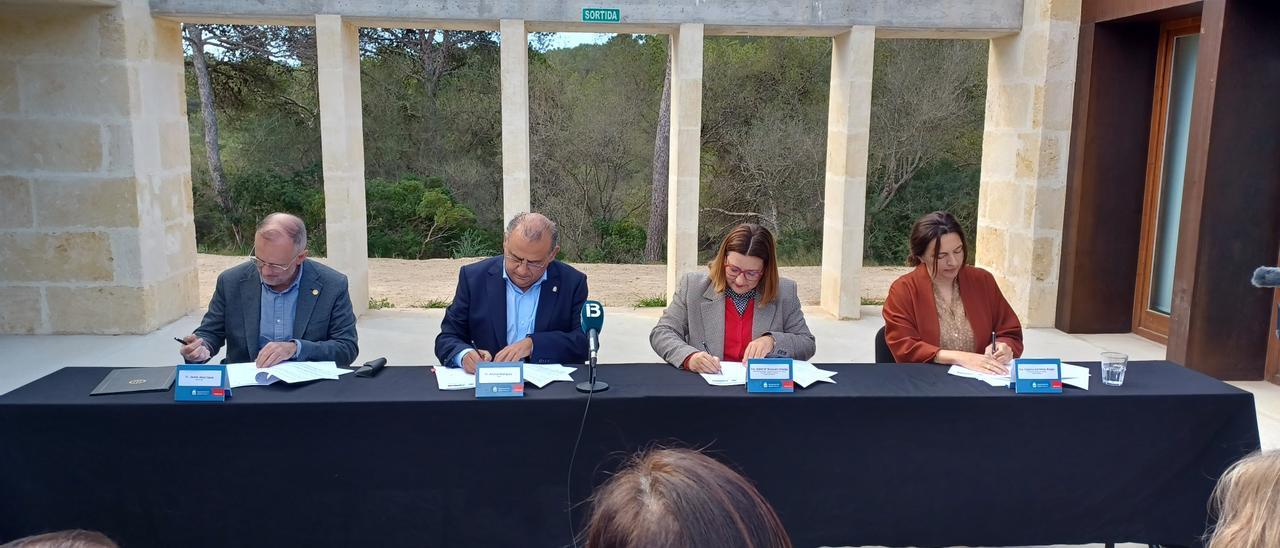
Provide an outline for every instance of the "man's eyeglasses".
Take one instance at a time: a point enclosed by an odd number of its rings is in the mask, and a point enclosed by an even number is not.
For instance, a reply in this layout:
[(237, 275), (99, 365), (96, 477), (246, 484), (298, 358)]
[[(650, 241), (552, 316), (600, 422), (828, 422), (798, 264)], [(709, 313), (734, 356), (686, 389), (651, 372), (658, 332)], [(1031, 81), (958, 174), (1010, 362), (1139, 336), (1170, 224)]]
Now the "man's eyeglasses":
[(526, 266), (529, 270), (534, 272), (541, 271), (547, 268), (549, 264), (549, 261), (534, 261), (517, 257), (509, 253), (505, 254), (505, 259), (512, 268), (516, 268), (522, 265)]
[(286, 272), (292, 268), (294, 262), (301, 253), (293, 257), (288, 264), (280, 264), (270, 263), (257, 258), (256, 250), (247, 258), (253, 263), (255, 267), (260, 269), (265, 266), (274, 271), (281, 273)]
[(760, 279), (763, 273), (763, 270), (744, 270), (730, 264), (725, 264), (725, 270), (730, 280), (731, 279), (735, 279), (740, 275), (744, 276), (748, 280), (754, 281)]

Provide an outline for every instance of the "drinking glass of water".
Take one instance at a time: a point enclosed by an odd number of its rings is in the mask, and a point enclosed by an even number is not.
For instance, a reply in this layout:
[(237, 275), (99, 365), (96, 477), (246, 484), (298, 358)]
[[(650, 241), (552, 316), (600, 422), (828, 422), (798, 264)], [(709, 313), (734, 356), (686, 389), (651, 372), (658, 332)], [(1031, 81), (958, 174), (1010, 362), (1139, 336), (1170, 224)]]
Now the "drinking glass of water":
[(1103, 352), (1101, 355), (1101, 366), (1102, 380), (1103, 384), (1110, 386), (1120, 386), (1123, 384), (1126, 370), (1128, 357), (1126, 354), (1117, 352)]

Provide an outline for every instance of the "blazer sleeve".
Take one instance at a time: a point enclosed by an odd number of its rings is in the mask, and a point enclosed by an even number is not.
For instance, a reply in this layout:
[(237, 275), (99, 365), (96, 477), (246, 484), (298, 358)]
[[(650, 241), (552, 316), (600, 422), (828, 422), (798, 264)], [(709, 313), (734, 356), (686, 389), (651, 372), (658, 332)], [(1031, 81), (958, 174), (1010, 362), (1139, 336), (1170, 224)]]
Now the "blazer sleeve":
[(453, 357), (459, 352), (472, 347), (471, 341), (469, 320), (470, 314), (470, 293), (466, 277), (466, 268), (460, 270), (454, 298), (448, 307), (442, 320), (440, 331), (435, 340), (435, 354), (440, 364), (449, 367), (455, 367)]
[(919, 332), (918, 321), (914, 312), (914, 293), (910, 285), (902, 281), (897, 281), (891, 287), (882, 310), (882, 314), (885, 322), (885, 336), (887, 345), (898, 363), (931, 363), (939, 351), (939, 347), (924, 340)]
[(988, 298), (992, 305), (992, 316), (993, 329), (996, 333), (997, 342), (1004, 342), (1009, 345), (1015, 358), (1021, 357), (1024, 350), (1023, 335), (1019, 319), (1003, 295), (993, 277), (989, 272), (983, 271), (988, 288)]
[(581, 328), (581, 310), (588, 294), (587, 276), (579, 274), (578, 281), (575, 285), (568, 318), (562, 320), (561, 325), (567, 324), (570, 329), (563, 331), (551, 331), (535, 332), (529, 335), (533, 342), (533, 348), (527, 361), (534, 363), (585, 363), (588, 358), (588, 346), (587, 337)]
[(781, 356), (801, 360), (809, 360), (816, 352), (815, 338), (807, 326), (798, 296), (796, 284), (785, 284), (786, 290), (780, 292), (778, 302), (779, 310), (784, 316), (784, 322), (782, 331), (768, 331), (775, 341), (773, 355)]
[(356, 326), (356, 320), (350, 298), (348, 281), (345, 276), (340, 276), (335, 279), (328, 279), (326, 283), (339, 285), (339, 290), (334, 300), (329, 318), (327, 339), (319, 341), (306, 340), (301, 346), (298, 358), (301, 361), (334, 361), (339, 367), (345, 367), (354, 362), (358, 354), (358, 338)]
[(656, 353), (665, 361), (679, 369), (689, 356), (700, 351), (688, 343), (690, 334), (688, 312), (689, 275), (686, 274), (680, 281), (671, 303), (666, 307), (656, 326), (652, 329), (649, 337), (651, 346)]
[(209, 349), (211, 357), (217, 355), (225, 340), (226, 334), (225, 320), (226, 316), (226, 298), (227, 284), (224, 275), (219, 275), (206, 313), (202, 319), (201, 323), (194, 333), (206, 344)]

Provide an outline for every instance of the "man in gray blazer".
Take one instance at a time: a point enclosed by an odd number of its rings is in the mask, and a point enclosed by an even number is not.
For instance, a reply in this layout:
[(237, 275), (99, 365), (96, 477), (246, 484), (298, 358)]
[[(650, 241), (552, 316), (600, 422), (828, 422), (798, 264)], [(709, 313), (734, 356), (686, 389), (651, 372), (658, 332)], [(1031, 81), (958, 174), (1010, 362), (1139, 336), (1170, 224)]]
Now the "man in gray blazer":
[(300, 218), (286, 213), (273, 213), (262, 220), (256, 229), (254, 250), (249, 261), (220, 273), (206, 315), (194, 333), (185, 337), (180, 353), (187, 363), (204, 363), (217, 353), (225, 341), (228, 349), (223, 363), (255, 362), (260, 367), (268, 367), (286, 361), (334, 361), (340, 366), (349, 366), (358, 354), (356, 322), (351, 303), (346, 276), (331, 268), (306, 258), (306, 226)]

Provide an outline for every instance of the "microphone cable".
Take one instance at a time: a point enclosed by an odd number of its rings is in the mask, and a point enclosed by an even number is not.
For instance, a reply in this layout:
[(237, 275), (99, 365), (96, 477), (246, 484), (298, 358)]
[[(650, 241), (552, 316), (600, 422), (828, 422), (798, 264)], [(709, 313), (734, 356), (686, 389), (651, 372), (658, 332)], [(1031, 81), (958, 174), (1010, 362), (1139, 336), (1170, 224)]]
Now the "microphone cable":
[(589, 382), (592, 382), (592, 390), (587, 392), (588, 396), (584, 408), (576, 438), (571, 452), (571, 456), (566, 477), (566, 501), (571, 543), (573, 548), (577, 548), (577, 533), (575, 524), (573, 518), (573, 512), (574, 506), (572, 500), (572, 476), (577, 454), (585, 427), (594, 390), (594, 371), (589, 371)]

